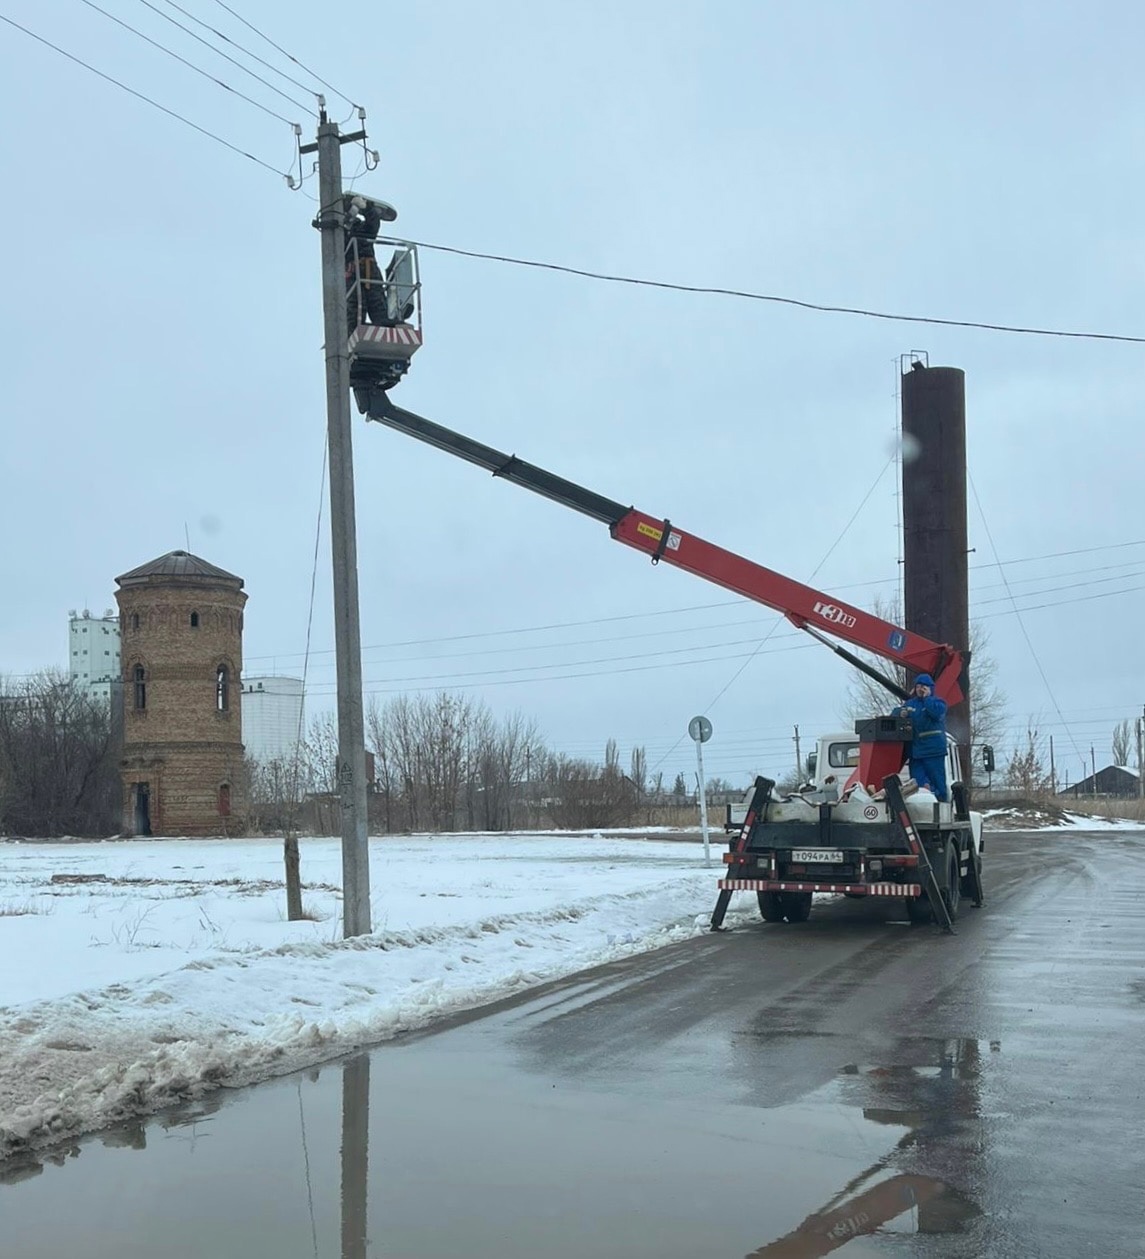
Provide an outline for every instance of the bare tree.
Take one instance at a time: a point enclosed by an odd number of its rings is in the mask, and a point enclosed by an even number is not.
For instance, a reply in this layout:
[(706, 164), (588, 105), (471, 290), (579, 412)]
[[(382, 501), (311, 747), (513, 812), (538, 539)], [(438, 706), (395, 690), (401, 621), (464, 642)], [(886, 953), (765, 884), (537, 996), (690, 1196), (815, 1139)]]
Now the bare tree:
[(110, 706), (85, 694), (63, 674), (47, 670), (12, 686), (0, 686), (0, 830), (28, 835), (57, 836), (63, 835), (104, 836), (117, 832), (120, 821), (121, 796), (117, 743), (113, 734)]
[[(975, 746), (1000, 743), (1004, 735), (1007, 716), (1007, 700), (997, 681), (999, 666), (990, 651), (988, 630), (979, 622), (972, 621), (970, 627), (971, 742)], [(874, 680), (856, 671), (848, 690), (846, 717), (848, 722), (890, 711), (898, 703), (891, 693)], [(871, 610), (874, 615), (893, 624), (901, 624), (902, 614), (898, 598), (876, 595)], [(907, 671), (869, 653), (856, 652), (905, 690), (912, 680)]]
[(307, 811), (313, 811), (313, 826), (318, 833), (330, 835), (338, 832), (336, 806), (338, 756), (339, 744), (337, 726), (333, 713), (322, 713), (313, 717), (309, 724), (303, 750), (304, 762), (303, 789), (311, 794), (311, 803)]
[(1027, 726), (1025, 742), (1014, 749), (1007, 764), (1006, 777), (1007, 784), (1026, 796), (1037, 796), (1051, 791), (1051, 775), (1045, 759), (1044, 740), (1032, 719)]
[[(539, 729), (534, 720), (517, 711), (502, 719), (498, 727), (496, 765), (500, 787), (503, 793), (503, 824), (505, 829), (513, 829), (513, 808), (520, 784), (527, 774), (530, 761), (541, 744)], [(497, 822), (498, 828), (501, 823), (500, 817)]]
[(1112, 736), (1112, 745), (1113, 763), (1118, 766), (1130, 766), (1132, 754), (1131, 750), (1135, 742), (1135, 733), (1129, 720), (1125, 719), (1115, 726)]
[(387, 829), (507, 829), (514, 824), (515, 806), (531, 764), (544, 760), (543, 744), (535, 723), (518, 712), (498, 721), (485, 704), (468, 697), (442, 693), (432, 696), (399, 696), (382, 706), (372, 703), (367, 712), (367, 733), (375, 758), (376, 777)]
[(383, 710), (379, 705), (375, 696), (370, 696), (365, 714), (367, 742), (373, 752), (375, 760), (375, 788), (381, 814), (380, 820), (386, 834), (393, 833), (400, 802), (399, 786), (394, 753), (393, 738)]
[[(648, 797), (648, 774), (646, 749), (642, 746), (633, 747), (630, 757), (630, 770), (629, 777), (632, 787), (636, 805), (642, 812), (646, 810)], [(644, 820), (650, 821), (650, 816)]]
[(290, 830), (295, 825), (307, 783), (304, 749), (299, 764), (296, 760), (276, 758), (265, 763), (246, 757), (246, 772), (249, 785), (250, 821), (252, 827), (264, 833)]
[(417, 719), (417, 734), (420, 751), (419, 756), (430, 826), (435, 830), (454, 830), (457, 824), (461, 785), (472, 718), (472, 701), (442, 692), (430, 698), (419, 697), (414, 706)]
[(552, 802), (550, 813), (557, 826), (572, 829), (618, 825), (631, 816), (634, 805), (634, 795), (630, 781), (619, 772), (618, 762), (614, 754), (603, 766), (584, 759), (557, 755), (547, 759), (545, 769), (546, 787)]

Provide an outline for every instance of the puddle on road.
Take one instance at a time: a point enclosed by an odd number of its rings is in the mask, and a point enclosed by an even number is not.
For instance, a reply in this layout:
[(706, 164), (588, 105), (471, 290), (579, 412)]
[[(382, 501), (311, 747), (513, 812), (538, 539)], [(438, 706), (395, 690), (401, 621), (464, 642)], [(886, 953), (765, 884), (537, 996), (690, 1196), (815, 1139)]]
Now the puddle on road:
[(971, 1041), (903, 1041), (889, 1065), (849, 1064), (831, 1083), (792, 1105), (771, 1107), (601, 1095), (559, 1075), (523, 1074), (509, 1061), (436, 1052), (431, 1041), (399, 1046), (117, 1128), (0, 1171), (0, 1207), (6, 1257), (44, 1259), (80, 1252), (90, 1259), (162, 1253), (165, 1259), (347, 1259), (536, 1256), (617, 1259), (812, 1259), (845, 1249), (845, 1259), (885, 1255), (889, 1235), (962, 1233), (981, 1215), (968, 1190), (983, 1175), (977, 1119), (980, 1076), (998, 1047)]

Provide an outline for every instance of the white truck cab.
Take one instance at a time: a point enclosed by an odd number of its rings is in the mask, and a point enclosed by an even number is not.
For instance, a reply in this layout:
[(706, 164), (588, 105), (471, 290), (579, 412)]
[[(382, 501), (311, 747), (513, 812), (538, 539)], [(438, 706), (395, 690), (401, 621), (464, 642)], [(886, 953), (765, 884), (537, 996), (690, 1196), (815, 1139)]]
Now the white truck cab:
[[(924, 865), (930, 863), (950, 922), (956, 915), (963, 894), (981, 904), (982, 816), (967, 807), (956, 740), (947, 737), (948, 800), (939, 802), (931, 790), (919, 788), (910, 778), (908, 765), (900, 769), (901, 803), (893, 809), (883, 789), (859, 782), (860, 740), (856, 733), (839, 732), (821, 735), (807, 762), (808, 780), (794, 791), (782, 792), (767, 778), (757, 778), (741, 804), (728, 806), (729, 856), (732, 866), (720, 890), (757, 891), (765, 921), (804, 921), (816, 892), (901, 899), (910, 921), (929, 921), (933, 911), (925, 891)], [(899, 806), (904, 809), (926, 854), (906, 850)]]

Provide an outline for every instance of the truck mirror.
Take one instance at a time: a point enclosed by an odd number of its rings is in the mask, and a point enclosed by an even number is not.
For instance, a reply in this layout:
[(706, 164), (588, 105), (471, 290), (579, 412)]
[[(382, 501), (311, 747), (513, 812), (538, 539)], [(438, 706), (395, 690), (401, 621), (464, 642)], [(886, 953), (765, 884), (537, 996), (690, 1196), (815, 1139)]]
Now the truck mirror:
[(982, 749), (982, 761), (984, 770), (988, 773), (993, 773), (995, 770), (995, 759), (994, 750), (991, 745), (984, 745)]

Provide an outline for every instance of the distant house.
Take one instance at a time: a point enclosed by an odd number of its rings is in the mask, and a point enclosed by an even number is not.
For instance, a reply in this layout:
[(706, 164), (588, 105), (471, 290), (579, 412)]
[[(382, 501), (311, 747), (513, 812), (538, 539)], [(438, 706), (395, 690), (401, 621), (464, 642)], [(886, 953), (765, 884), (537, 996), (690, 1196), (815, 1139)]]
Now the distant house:
[(1140, 779), (1137, 770), (1124, 766), (1109, 765), (1096, 773), (1060, 791), (1059, 795), (1076, 797), (1085, 796), (1130, 797), (1137, 796), (1140, 791)]

